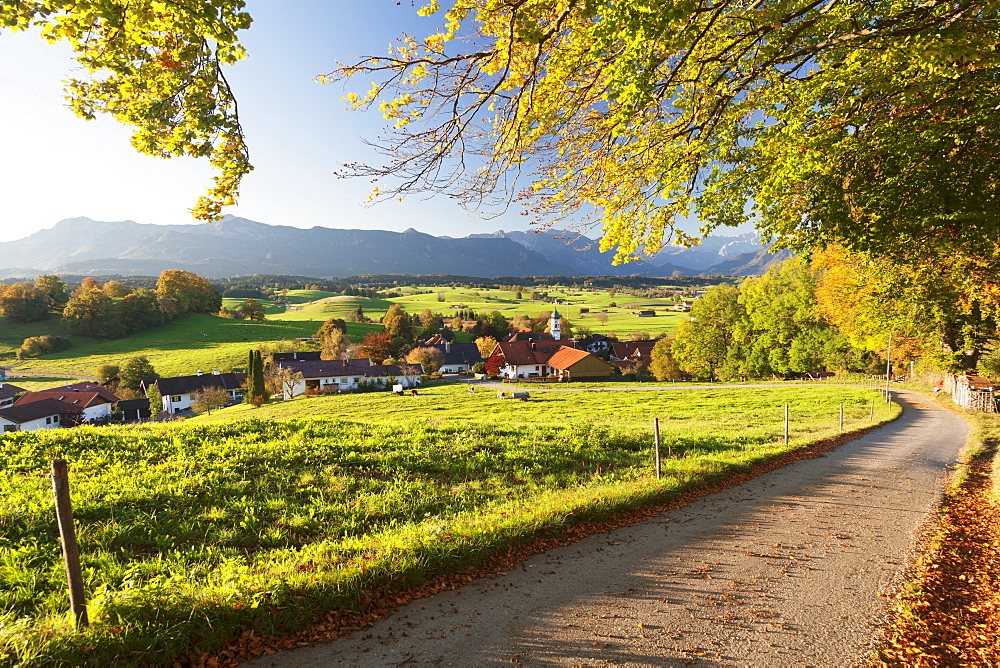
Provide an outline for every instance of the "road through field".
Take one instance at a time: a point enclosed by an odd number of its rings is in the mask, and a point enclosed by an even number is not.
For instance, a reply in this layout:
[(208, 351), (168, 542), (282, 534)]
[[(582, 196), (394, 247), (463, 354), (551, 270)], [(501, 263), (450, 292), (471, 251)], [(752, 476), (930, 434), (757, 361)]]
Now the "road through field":
[(518, 663), (529, 665), (722, 666), (848, 666), (862, 658), (877, 634), (896, 577), (905, 566), (918, 529), (938, 503), (944, 480), (966, 438), (966, 422), (959, 416), (913, 394), (899, 394), (906, 412), (894, 423), (817, 458), (795, 463), (633, 526), (598, 535), (530, 558), (506, 572), (477, 580), (464, 587), (411, 603), (367, 629), (331, 643), (260, 657), (247, 666), (405, 665), (479, 666)]

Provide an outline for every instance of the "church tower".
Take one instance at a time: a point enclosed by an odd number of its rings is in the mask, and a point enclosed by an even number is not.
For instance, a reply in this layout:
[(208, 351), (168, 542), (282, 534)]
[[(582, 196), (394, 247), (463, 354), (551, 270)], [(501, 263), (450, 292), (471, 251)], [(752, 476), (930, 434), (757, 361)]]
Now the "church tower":
[(554, 340), (561, 340), (561, 317), (557, 309), (554, 309), (550, 318), (549, 327), (550, 333)]

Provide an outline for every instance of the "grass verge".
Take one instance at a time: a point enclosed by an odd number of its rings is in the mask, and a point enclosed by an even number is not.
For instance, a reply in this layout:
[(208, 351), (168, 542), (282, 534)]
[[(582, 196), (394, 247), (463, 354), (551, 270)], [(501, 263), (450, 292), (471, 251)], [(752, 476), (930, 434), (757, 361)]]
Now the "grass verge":
[(952, 404), (952, 408), (963, 414), (970, 423), (969, 437), (959, 465), (952, 477), (934, 525), (925, 536), (919, 557), (909, 572), (890, 621), (870, 664), (882, 666), (1000, 665), (1000, 487), (997, 482), (1000, 457), (1000, 415), (961, 410)]

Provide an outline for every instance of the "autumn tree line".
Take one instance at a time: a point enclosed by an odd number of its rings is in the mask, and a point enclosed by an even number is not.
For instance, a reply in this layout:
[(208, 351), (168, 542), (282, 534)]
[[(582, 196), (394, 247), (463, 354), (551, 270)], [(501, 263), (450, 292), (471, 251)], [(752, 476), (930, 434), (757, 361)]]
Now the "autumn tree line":
[[(205, 279), (190, 272), (179, 270), (168, 270), (161, 273), (155, 289), (133, 288), (115, 280), (102, 283), (91, 277), (85, 278), (77, 289), (71, 291), (58, 275), (40, 275), (34, 281), (0, 285), (0, 314), (6, 321), (18, 323), (40, 321), (61, 313), (62, 321), (68, 333), (103, 338), (117, 338), (153, 328), (194, 313), (219, 313), (223, 301), (217, 290)], [(70, 344), (64, 337), (42, 336), (27, 338), (19, 351), (19, 357), (30, 357), (67, 348)]]
[(989, 304), (993, 294), (984, 287), (979, 295), (958, 272), (930, 271), (854, 253), (833, 246), (808, 256), (793, 257), (759, 277), (745, 279), (739, 286), (719, 285), (709, 289), (694, 305), (674, 336), (656, 343), (650, 371), (660, 380), (688, 378), (725, 381), (777, 377), (827, 370), (885, 374), (887, 353), (897, 373), (904, 373), (914, 361), (925, 369), (952, 372), (976, 370), (995, 377), (1000, 371), (1000, 360), (992, 349), (997, 337), (997, 319)]

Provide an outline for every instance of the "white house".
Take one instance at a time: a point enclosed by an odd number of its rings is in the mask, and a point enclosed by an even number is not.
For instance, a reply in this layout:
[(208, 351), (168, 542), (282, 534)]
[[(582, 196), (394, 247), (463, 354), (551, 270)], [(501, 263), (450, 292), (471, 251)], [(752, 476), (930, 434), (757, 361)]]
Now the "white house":
[(0, 409), (0, 431), (5, 432), (33, 431), (43, 429), (55, 429), (61, 427), (66, 415), (78, 415), (80, 411), (78, 408), (55, 399), (46, 398), (41, 400)]
[(390, 387), (395, 384), (401, 384), (405, 389), (420, 386), (422, 369), (419, 364), (377, 365), (367, 358), (354, 359), (310, 361), (284, 361), (279, 363), (279, 367), (301, 373), (303, 378), (295, 383), (289, 392), (284, 392), (284, 398), (288, 399), (308, 393), (327, 394), (355, 390), (363, 383), (376, 382), (382, 383)]
[(443, 373), (459, 373), (465, 371), (470, 371), (474, 364), (485, 361), (475, 343), (453, 343), (443, 339), (440, 335), (436, 335), (425, 343), (425, 347), (435, 348), (442, 353), (443, 364), (438, 370)]
[(183, 376), (142, 381), (142, 388), (145, 393), (151, 385), (156, 385), (160, 393), (162, 402), (161, 409), (169, 414), (173, 414), (189, 410), (195, 401), (194, 395), (206, 388), (220, 387), (228, 393), (232, 401), (241, 401), (244, 395), (244, 388), (246, 380), (246, 374), (233, 372), (223, 373), (219, 370), (213, 370), (212, 374), (204, 374), (200, 371), (194, 375)]

